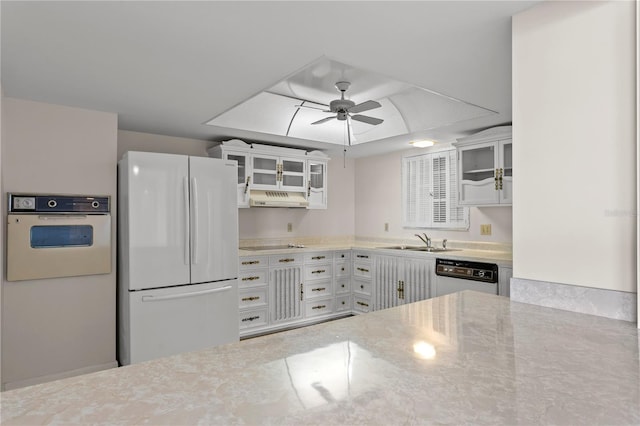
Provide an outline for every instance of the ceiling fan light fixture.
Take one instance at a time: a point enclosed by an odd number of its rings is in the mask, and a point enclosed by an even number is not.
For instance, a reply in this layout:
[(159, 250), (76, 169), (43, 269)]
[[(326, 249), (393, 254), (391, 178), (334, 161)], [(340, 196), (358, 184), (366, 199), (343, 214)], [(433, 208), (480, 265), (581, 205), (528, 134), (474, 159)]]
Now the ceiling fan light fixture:
[(415, 140), (410, 142), (410, 144), (417, 148), (424, 148), (433, 146), (436, 142), (432, 140), (428, 140), (424, 139), (426, 140)]

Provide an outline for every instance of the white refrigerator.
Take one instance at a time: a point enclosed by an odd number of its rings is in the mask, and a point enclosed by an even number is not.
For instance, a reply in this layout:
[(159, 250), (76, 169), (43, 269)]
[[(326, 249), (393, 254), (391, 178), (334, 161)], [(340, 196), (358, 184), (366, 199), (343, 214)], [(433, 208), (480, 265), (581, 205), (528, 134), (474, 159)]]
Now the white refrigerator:
[(238, 215), (236, 189), (237, 167), (236, 162), (203, 157), (141, 152), (127, 152), (119, 163), (118, 180), (118, 259), (118, 358), (121, 366), (239, 340), (238, 305)]

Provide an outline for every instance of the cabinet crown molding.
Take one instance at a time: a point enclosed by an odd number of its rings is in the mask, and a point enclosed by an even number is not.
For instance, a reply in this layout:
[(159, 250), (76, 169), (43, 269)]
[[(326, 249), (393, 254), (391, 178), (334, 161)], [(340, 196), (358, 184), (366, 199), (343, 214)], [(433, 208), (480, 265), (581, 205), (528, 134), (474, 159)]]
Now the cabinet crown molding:
[(499, 126), (490, 128), (468, 136), (456, 139), (458, 141), (451, 143), (455, 146), (462, 144), (477, 143), (489, 141), (493, 141), (512, 138), (512, 125), (506, 126)]

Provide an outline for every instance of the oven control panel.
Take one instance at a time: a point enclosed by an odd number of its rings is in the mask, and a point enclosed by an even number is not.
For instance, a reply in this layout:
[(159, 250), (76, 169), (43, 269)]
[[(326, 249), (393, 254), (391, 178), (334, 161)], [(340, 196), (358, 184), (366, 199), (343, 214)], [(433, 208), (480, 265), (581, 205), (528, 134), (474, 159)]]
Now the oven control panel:
[(17, 194), (9, 194), (9, 213), (72, 213), (105, 214), (110, 212), (110, 197), (106, 196), (83, 196), (49, 195)]

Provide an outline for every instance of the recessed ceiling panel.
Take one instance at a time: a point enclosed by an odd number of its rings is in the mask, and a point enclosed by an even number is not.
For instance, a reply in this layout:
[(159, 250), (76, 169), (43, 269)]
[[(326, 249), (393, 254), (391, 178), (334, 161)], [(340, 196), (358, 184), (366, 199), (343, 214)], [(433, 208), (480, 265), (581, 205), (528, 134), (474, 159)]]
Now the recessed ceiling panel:
[[(215, 117), (205, 124), (217, 126), (337, 144), (357, 144), (405, 135), (431, 130), (463, 121), (494, 114), (491, 110), (440, 94), (433, 91), (396, 80), (323, 57), (235, 107)], [(376, 107), (359, 110), (358, 105), (369, 101)], [(376, 118), (384, 121), (376, 125), (367, 122), (377, 122)], [(341, 98), (343, 94), (346, 104)]]

